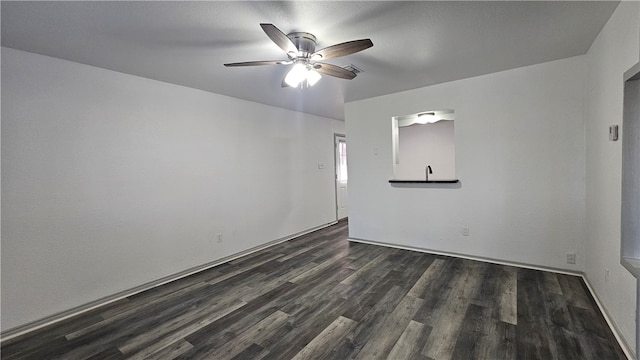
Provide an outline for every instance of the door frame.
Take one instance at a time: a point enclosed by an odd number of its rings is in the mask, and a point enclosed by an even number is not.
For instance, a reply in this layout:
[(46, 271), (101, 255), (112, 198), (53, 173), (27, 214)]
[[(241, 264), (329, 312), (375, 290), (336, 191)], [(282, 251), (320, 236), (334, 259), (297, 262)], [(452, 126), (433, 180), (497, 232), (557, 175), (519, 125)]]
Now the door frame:
[(346, 135), (343, 133), (333, 133), (333, 139), (334, 167), (334, 176), (333, 181), (335, 200), (335, 211), (336, 221), (340, 221), (339, 214), (339, 207), (337, 179), (338, 178), (337, 167), (338, 169), (337, 154), (337, 147), (339, 139), (343, 139), (346, 144)]
[(621, 218), (620, 229), (621, 235), (620, 262), (636, 279), (636, 357), (640, 356), (640, 268), (634, 260), (640, 258), (640, 237), (638, 237), (638, 223), (632, 220), (638, 215), (639, 210), (636, 204), (639, 199), (637, 195), (638, 183), (632, 175), (638, 170), (637, 158), (630, 154), (636, 154), (640, 144), (635, 143), (640, 129), (640, 119), (638, 118), (640, 105), (636, 97), (640, 89), (640, 63), (637, 63), (624, 73), (623, 94), (622, 145), (621, 202)]

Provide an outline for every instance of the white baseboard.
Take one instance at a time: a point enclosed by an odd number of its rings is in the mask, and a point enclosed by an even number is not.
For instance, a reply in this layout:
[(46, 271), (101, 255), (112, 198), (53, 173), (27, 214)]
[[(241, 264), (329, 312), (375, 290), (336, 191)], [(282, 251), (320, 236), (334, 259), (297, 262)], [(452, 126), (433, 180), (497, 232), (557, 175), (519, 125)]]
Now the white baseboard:
[(628, 359), (629, 360), (636, 360), (635, 354), (624, 337), (621, 334), (616, 324), (611, 319), (605, 307), (603, 306), (588, 280), (583, 272), (572, 272), (562, 269), (506, 261), (466, 255), (457, 253), (445, 252), (413, 247), (354, 238), (350, 238), (348, 240), (354, 242), (364, 243), (372, 245), (382, 246), (431, 254), (448, 256), (490, 263), (517, 267), (557, 273), (581, 277), (589, 290), (605, 320)]
[(2, 332), (0, 342), (6, 341), (25, 334), (70, 318), (87, 312), (122, 299), (142, 292), (200, 272), (250, 254), (290, 240), (335, 224), (338, 222), (334, 221), (281, 238), (269, 242), (214, 261), (209, 263), (194, 267), (172, 275), (126, 290), (62, 312), (58, 313), (52, 315)]
[(382, 246), (431, 254), (448, 256), (473, 260), (501, 265), (514, 266), (522, 268), (545, 271), (574, 276), (582, 276), (582, 272), (576, 271), (571, 271), (564, 269), (521, 263), (502, 260), (476, 256), (472, 256), (459, 253), (439, 251), (415, 247), (368, 240), (350, 237), (348, 240), (354, 242), (358, 242), (373, 245)]
[(609, 315), (606, 309), (600, 301), (596, 293), (590, 283), (586, 275), (582, 274), (582, 277), (586, 285), (604, 317), (606, 321), (613, 333), (626, 355), (629, 360), (636, 360), (636, 355), (629, 344), (626, 340), (624, 336), (622, 336), (616, 324), (612, 320)]

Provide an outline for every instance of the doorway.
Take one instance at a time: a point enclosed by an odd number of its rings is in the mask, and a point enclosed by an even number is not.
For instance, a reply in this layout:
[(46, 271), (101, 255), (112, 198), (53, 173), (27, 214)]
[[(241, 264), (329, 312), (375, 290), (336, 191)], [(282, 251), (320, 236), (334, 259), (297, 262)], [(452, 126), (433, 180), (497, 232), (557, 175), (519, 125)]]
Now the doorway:
[(343, 134), (334, 134), (334, 144), (335, 166), (335, 183), (336, 205), (336, 220), (346, 219), (348, 216), (348, 184), (347, 161), (347, 157), (346, 136)]
[(636, 290), (637, 294), (636, 307), (636, 354), (640, 355), (640, 217), (640, 181), (637, 176), (640, 171), (640, 62), (625, 73), (622, 133), (622, 151), (621, 218), (621, 262), (637, 279)]

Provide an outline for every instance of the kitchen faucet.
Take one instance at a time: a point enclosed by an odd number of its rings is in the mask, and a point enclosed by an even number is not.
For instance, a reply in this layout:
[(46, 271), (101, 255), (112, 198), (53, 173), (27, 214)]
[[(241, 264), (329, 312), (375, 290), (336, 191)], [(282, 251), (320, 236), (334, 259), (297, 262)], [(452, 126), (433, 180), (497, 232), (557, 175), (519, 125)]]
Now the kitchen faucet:
[(429, 181), (429, 174), (433, 174), (432, 169), (430, 165), (427, 165), (426, 169), (425, 170), (426, 177), (426, 181)]

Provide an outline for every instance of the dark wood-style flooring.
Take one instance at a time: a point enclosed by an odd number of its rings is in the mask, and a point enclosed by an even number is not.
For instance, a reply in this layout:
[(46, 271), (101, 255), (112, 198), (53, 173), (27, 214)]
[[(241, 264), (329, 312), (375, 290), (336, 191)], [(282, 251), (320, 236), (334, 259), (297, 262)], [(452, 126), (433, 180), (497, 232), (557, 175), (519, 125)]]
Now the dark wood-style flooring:
[(572, 359), (626, 359), (581, 278), (572, 276), (357, 243), (347, 242), (347, 223), (343, 222), (330, 227), (240, 258), (216, 267), (153, 289), (3, 343), (1, 359), (340, 359)]

